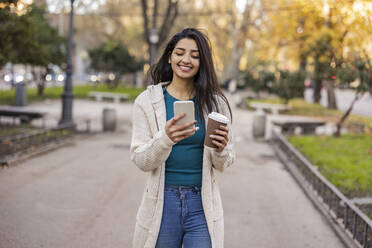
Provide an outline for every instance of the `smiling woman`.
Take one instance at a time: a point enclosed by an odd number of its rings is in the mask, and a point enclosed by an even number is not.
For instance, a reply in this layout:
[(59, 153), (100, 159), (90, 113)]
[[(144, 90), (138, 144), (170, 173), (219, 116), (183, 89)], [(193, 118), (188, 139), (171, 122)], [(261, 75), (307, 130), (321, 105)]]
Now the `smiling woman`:
[[(190, 99), (194, 92), (190, 92), (193, 88), (192, 82), (194, 77), (198, 71), (200, 62), (199, 57), (199, 52), (196, 42), (192, 39), (182, 39), (177, 43), (177, 47), (173, 51), (169, 59), (168, 63), (170, 63), (173, 71), (173, 77), (172, 81), (177, 83), (171, 84), (167, 89), (169, 93), (176, 97), (178, 99)], [(183, 93), (182, 90), (176, 89), (175, 90), (174, 86), (182, 84), (182, 81), (188, 82), (184, 85), (188, 87), (187, 92), (188, 95), (184, 96), (177, 94)]]
[[(143, 171), (150, 172), (140, 207), (138, 211), (133, 243), (133, 248), (190, 248), (194, 247), (203, 248), (222, 248), (224, 236), (222, 202), (214, 173), (215, 169), (222, 171), (233, 163), (235, 156), (233, 149), (230, 120), (227, 126), (222, 125), (213, 130), (213, 135), (209, 136), (216, 148), (211, 148), (204, 145), (206, 130), (207, 115), (211, 112), (218, 112), (231, 118), (231, 111), (228, 101), (219, 87), (212, 59), (210, 43), (206, 35), (194, 28), (187, 28), (171, 37), (159, 60), (150, 70), (153, 85), (136, 98), (133, 110), (133, 127), (132, 140), (130, 152), (132, 161)], [(183, 124), (177, 122), (186, 115), (180, 114), (175, 116), (173, 106), (178, 100), (185, 100), (192, 101), (196, 107), (194, 121)]]

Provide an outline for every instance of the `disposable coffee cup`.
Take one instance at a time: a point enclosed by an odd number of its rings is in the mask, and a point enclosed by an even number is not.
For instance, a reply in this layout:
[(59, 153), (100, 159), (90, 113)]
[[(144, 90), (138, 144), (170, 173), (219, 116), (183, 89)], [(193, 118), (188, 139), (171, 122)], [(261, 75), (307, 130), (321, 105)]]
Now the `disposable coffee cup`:
[(220, 129), (219, 127), (222, 125), (227, 126), (228, 122), (229, 124), (229, 119), (225, 116), (221, 114), (216, 112), (213, 112), (208, 115), (208, 120), (206, 133), (204, 143), (207, 146), (213, 148), (217, 148), (217, 146), (216, 145), (212, 143), (212, 138), (210, 138), (210, 135), (215, 134), (214, 131), (215, 130)]

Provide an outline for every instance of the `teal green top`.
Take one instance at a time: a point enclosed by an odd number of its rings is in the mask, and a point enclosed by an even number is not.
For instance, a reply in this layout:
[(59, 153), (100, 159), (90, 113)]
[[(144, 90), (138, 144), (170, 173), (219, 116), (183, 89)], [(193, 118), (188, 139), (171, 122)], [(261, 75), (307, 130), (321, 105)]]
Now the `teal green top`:
[[(194, 125), (200, 128), (196, 131), (194, 135), (180, 141), (174, 145), (173, 145), (171, 153), (165, 163), (165, 186), (201, 186), (202, 180), (202, 173), (203, 155), (204, 145), (205, 127), (202, 123), (199, 116), (194, 96), (194, 98), (189, 100), (194, 101), (195, 111), (195, 120), (198, 122)], [(174, 115), (173, 103), (178, 100), (169, 94), (164, 86), (163, 88), (164, 97), (166, 109), (166, 120), (171, 119)]]

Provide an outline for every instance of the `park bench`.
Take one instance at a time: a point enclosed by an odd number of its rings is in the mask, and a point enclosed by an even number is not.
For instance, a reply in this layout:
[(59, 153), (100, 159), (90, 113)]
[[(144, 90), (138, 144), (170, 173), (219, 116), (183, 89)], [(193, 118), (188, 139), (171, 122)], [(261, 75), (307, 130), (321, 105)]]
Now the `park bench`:
[(31, 110), (24, 109), (24, 107), (10, 106), (0, 106), (0, 116), (5, 116), (9, 117), (18, 118), (22, 124), (26, 124), (30, 123), (33, 119), (43, 118), (45, 114), (45, 113), (39, 111)]
[(271, 120), (272, 124), (281, 128), (281, 133), (291, 135), (295, 134), (295, 130), (297, 127), (301, 128), (301, 133), (305, 135), (310, 135), (315, 134), (316, 128), (320, 126), (323, 126), (327, 123), (323, 121), (309, 120)]
[(250, 102), (250, 107), (251, 107), (258, 110), (268, 110), (272, 113), (275, 114), (279, 114), (279, 111), (283, 111), (291, 109), (290, 108), (289, 106), (280, 104), (273, 104), (257, 102)]
[(94, 98), (98, 101), (102, 101), (102, 99), (111, 99), (115, 102), (118, 103), (122, 100), (128, 100), (129, 98), (130, 97), (126, 94), (120, 93), (102, 92), (92, 91), (88, 93), (88, 96)]

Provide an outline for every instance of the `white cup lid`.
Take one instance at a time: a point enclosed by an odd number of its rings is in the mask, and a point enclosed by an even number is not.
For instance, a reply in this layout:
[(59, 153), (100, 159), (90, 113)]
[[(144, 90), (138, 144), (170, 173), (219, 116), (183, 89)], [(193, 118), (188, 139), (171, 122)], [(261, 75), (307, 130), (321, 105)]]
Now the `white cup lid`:
[(213, 112), (209, 114), (208, 117), (209, 118), (213, 119), (214, 120), (222, 123), (227, 124), (229, 123), (229, 119), (225, 116), (221, 114), (216, 112)]

